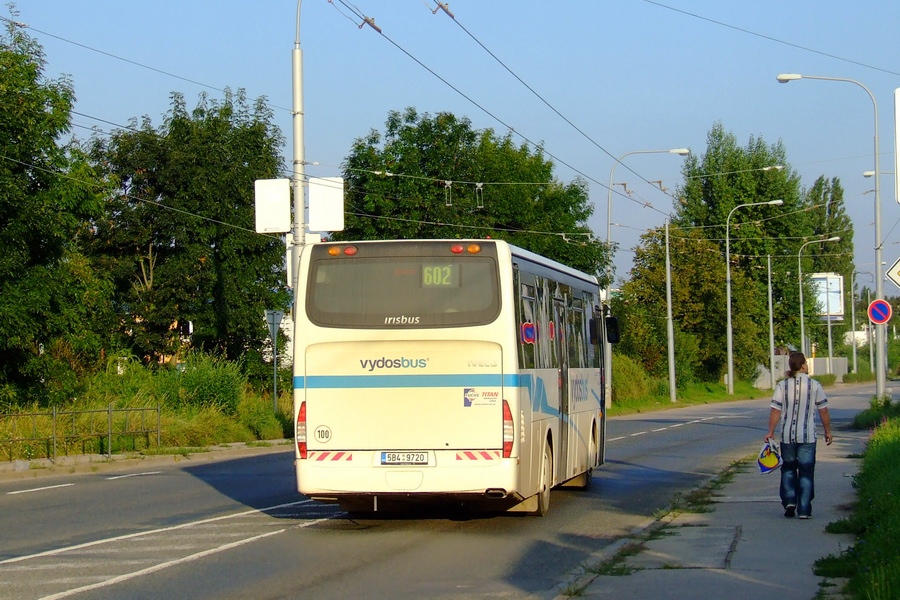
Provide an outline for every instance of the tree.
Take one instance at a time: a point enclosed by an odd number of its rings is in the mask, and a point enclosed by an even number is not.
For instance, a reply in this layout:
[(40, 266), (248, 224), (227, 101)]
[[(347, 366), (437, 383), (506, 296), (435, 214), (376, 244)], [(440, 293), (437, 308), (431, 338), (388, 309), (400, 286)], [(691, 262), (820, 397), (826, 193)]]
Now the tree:
[[(719, 379), (726, 366), (722, 332), (723, 312), (726, 306), (725, 266), (717, 245), (703, 236), (701, 229), (684, 229), (670, 227), (669, 237), (672, 280), (672, 311), (675, 328), (676, 376), (681, 385), (693, 380), (712, 381)], [(655, 229), (644, 234), (636, 251), (631, 277), (622, 287), (622, 304), (615, 306), (622, 320), (623, 338), (616, 350), (641, 362), (650, 374), (663, 378), (667, 370), (665, 235), (664, 229)], [(735, 358), (737, 372), (746, 377), (752, 375), (758, 357), (765, 354), (762, 323), (748, 317), (749, 311), (734, 315), (733, 325), (736, 337), (743, 342)], [(735, 305), (750, 306), (756, 311), (761, 298), (755, 285), (740, 272), (733, 272), (732, 299)]]
[(80, 253), (78, 234), (88, 219), (99, 213), (100, 205), (96, 174), (75, 146), (57, 143), (68, 131), (74, 94), (71, 82), (64, 78), (53, 80), (44, 77), (45, 61), (42, 48), (10, 20), (0, 40), (0, 171), (0, 400), (57, 402), (71, 396), (75, 390), (75, 374), (96, 364), (106, 343), (104, 329), (109, 323), (108, 285)]
[[(707, 135), (708, 150), (701, 156), (690, 156), (683, 167), (684, 185), (677, 192), (679, 200), (673, 216), (673, 246), (685, 249), (673, 251), (674, 319), (682, 333), (695, 336), (699, 349), (695, 372), (703, 379), (720, 380), (726, 369), (726, 299), (725, 264), (727, 235), (732, 275), (732, 324), (737, 376), (751, 378), (758, 364), (767, 365), (769, 262), (770, 258), (776, 344), (797, 346), (799, 342), (799, 289), (796, 264), (801, 243), (840, 229), (852, 240), (849, 221), (844, 218), (838, 181), (823, 183), (808, 192), (801, 189), (799, 176), (790, 168), (784, 147), (779, 143), (770, 145), (752, 136), (745, 148), (738, 145), (736, 138), (717, 122)], [(623, 289), (625, 298), (623, 309), (662, 314), (666, 303), (658, 287), (664, 280), (664, 256), (658, 232), (645, 237), (646, 246), (637, 253), (631, 283)], [(815, 307), (805, 307), (807, 319), (814, 317)], [(762, 205), (773, 200), (782, 200), (782, 206)], [(657, 330), (653, 344), (665, 341)]]
[(533, 151), (526, 146), (515, 147), (510, 135), (500, 138), (491, 130), (475, 131), (468, 120), (446, 113), (420, 115), (411, 107), (402, 112), (389, 112), (384, 134), (374, 131), (355, 141), (345, 166), (347, 217), (345, 230), (333, 239), (368, 239), (489, 237), (502, 239), (593, 274), (601, 274), (609, 260), (605, 245), (595, 238), (586, 222), (594, 209), (588, 202), (586, 182), (579, 180), (564, 185), (553, 177), (553, 164), (544, 158), (540, 148)]
[[(823, 244), (810, 244), (801, 257), (805, 282), (804, 298), (814, 299), (818, 297), (814, 286), (809, 285), (807, 276), (813, 273), (836, 273), (844, 277), (845, 287), (845, 305), (848, 309), (844, 321), (832, 322), (832, 337), (843, 341), (843, 333), (849, 330), (849, 309), (851, 298), (849, 287), (853, 268), (853, 230), (851, 220), (846, 213), (843, 196), (843, 189), (838, 178), (826, 179), (824, 175), (818, 177), (812, 186), (804, 192), (804, 203), (808, 208), (811, 216), (813, 231), (811, 239), (828, 239), (832, 237), (840, 237), (840, 241)], [(828, 307), (817, 306), (814, 301), (804, 305), (806, 329), (805, 333), (813, 341), (819, 343), (820, 348), (824, 348), (827, 337), (827, 322), (823, 321), (820, 316)], [(833, 311), (838, 307), (830, 307)]]
[(175, 325), (193, 322), (193, 344), (233, 359), (241, 356), (247, 348), (260, 345), (268, 335), (263, 316), (265, 308), (285, 307), (288, 301), (285, 285), (283, 240), (254, 233), (254, 180), (275, 177), (283, 170), (279, 150), (283, 140), (263, 99), (250, 108), (242, 91), (233, 94), (228, 90), (220, 103), (202, 96), (195, 110), (188, 112), (182, 95), (172, 94), (172, 107), (158, 130), (145, 118), (141, 126), (117, 131), (107, 140), (94, 138), (91, 153), (119, 188), (108, 200), (103, 217), (95, 222), (92, 250), (113, 275), (124, 338), (137, 354), (152, 362), (176, 352), (181, 337)]

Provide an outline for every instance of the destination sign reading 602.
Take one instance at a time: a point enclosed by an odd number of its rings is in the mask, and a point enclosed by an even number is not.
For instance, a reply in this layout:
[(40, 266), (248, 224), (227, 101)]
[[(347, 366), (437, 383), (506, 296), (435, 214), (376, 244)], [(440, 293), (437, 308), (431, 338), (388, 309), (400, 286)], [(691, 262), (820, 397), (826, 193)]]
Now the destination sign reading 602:
[(459, 287), (459, 275), (458, 271), (459, 265), (455, 264), (444, 264), (442, 265), (424, 265), (422, 272), (422, 283), (423, 287)]

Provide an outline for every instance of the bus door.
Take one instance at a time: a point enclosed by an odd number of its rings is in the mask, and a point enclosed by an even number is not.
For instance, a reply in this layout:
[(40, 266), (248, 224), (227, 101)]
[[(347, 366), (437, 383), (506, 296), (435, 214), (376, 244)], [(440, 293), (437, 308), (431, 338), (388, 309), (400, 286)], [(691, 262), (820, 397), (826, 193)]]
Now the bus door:
[(559, 443), (555, 453), (557, 457), (557, 474), (560, 481), (568, 478), (569, 433), (570, 401), (568, 390), (568, 351), (566, 337), (567, 320), (565, 296), (560, 293), (563, 286), (557, 284), (557, 291), (554, 295), (551, 326), (553, 331), (552, 342), (558, 373), (559, 423)]

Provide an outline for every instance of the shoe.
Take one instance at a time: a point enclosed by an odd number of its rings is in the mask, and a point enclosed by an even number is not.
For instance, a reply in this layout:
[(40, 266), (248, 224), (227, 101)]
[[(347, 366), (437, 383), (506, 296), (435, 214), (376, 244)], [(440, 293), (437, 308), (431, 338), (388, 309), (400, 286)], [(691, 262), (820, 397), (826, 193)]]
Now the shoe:
[(795, 505), (791, 504), (785, 506), (784, 516), (788, 518), (791, 518), (795, 516), (795, 509), (796, 509)]
[(811, 519), (811, 515), (799, 515), (798, 519), (808, 520), (806, 519)]

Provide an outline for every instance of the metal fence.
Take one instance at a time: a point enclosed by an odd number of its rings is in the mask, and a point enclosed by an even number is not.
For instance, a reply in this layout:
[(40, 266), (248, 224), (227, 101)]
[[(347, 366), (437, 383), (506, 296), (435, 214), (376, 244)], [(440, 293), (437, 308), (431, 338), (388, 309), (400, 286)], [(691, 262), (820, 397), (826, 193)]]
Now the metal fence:
[(55, 462), (60, 452), (64, 455), (75, 454), (106, 454), (109, 458), (114, 451), (134, 451), (155, 446), (160, 448), (160, 406), (145, 408), (115, 408), (111, 403), (107, 409), (81, 410), (58, 410), (54, 406), (50, 412), (10, 413), (0, 415), (0, 449), (7, 460), (47, 458)]

